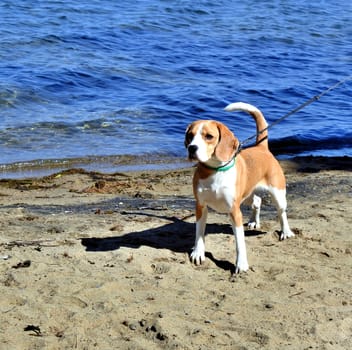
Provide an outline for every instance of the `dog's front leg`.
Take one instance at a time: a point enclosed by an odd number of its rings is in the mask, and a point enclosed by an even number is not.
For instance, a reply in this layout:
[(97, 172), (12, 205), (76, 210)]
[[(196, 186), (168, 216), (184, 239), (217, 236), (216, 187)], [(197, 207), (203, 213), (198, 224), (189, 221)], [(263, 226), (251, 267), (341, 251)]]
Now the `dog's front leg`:
[(236, 265), (235, 272), (236, 274), (245, 271), (247, 271), (249, 267), (248, 264), (246, 249), (244, 231), (242, 219), (242, 214), (238, 205), (235, 204), (235, 206), (233, 210), (230, 214), (234, 236), (235, 236), (236, 252)]
[(205, 261), (205, 233), (206, 223), (208, 211), (206, 206), (201, 206), (198, 202), (196, 205), (196, 233), (195, 244), (192, 251), (190, 258), (194, 264), (199, 265)]

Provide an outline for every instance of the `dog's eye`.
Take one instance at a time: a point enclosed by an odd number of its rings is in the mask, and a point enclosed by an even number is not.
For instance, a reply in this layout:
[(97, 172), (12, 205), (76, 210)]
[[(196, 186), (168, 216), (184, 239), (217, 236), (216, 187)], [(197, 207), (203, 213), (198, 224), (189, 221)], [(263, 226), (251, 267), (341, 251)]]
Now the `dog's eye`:
[(187, 133), (186, 136), (186, 140), (187, 142), (191, 142), (193, 138), (193, 134), (190, 132), (191, 133)]
[(211, 140), (215, 137), (214, 136), (210, 134), (206, 134), (205, 136), (206, 140), (210, 141)]

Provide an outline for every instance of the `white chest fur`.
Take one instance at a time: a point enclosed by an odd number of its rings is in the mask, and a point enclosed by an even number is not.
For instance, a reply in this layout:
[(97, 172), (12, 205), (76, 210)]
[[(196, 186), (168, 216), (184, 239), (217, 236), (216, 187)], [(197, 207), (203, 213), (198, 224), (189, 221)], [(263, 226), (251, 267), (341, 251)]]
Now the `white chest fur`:
[(199, 202), (203, 205), (207, 205), (213, 209), (221, 213), (227, 213), (231, 210), (235, 196), (235, 182), (236, 174), (235, 167), (234, 167), (224, 172), (219, 171), (205, 179), (201, 179), (198, 184), (197, 189), (197, 193)]

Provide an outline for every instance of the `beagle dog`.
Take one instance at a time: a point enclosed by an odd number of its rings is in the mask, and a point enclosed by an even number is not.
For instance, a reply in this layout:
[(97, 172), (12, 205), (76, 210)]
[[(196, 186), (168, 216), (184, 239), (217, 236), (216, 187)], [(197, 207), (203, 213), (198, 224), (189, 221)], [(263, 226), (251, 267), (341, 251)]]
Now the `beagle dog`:
[(260, 215), (261, 198), (256, 193), (263, 190), (269, 191), (277, 208), (281, 229), (280, 240), (294, 236), (294, 233), (290, 230), (286, 214), (286, 181), (281, 167), (268, 148), (268, 136), (266, 120), (260, 110), (249, 104), (238, 102), (229, 105), (224, 109), (228, 111), (244, 111), (252, 115), (256, 123), (257, 134), (256, 145), (241, 151), (239, 149), (240, 143), (231, 131), (222, 123), (210, 120), (198, 120), (188, 126), (185, 137), (185, 145), (188, 151), (188, 159), (197, 161), (198, 163), (193, 180), (193, 190), (196, 201), (196, 231), (195, 244), (190, 257), (192, 262), (198, 265), (205, 261), (205, 241), (204, 237), (208, 210), (208, 206), (216, 211), (229, 214), (236, 243), (236, 263), (235, 274), (249, 269), (247, 258), (242, 217), (240, 206), (244, 201), (252, 203), (252, 215), (248, 224), (249, 229), (260, 228)]

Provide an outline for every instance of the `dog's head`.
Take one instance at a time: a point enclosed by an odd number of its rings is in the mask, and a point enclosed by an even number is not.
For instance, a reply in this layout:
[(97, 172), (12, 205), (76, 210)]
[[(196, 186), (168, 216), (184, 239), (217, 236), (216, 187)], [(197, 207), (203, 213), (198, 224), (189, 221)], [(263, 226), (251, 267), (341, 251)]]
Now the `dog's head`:
[(185, 140), (185, 145), (188, 151), (188, 156), (190, 160), (196, 160), (202, 163), (206, 163), (210, 161), (214, 161), (220, 163), (229, 161), (237, 149), (239, 142), (232, 132), (223, 124), (217, 121), (201, 120), (200, 121), (196, 121), (189, 125), (186, 131)]

